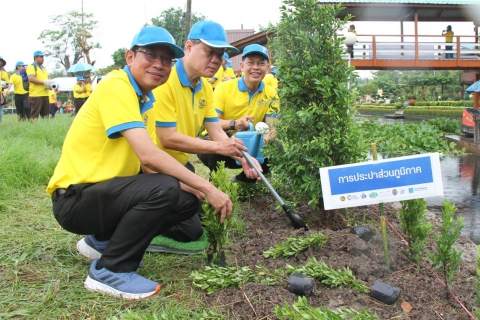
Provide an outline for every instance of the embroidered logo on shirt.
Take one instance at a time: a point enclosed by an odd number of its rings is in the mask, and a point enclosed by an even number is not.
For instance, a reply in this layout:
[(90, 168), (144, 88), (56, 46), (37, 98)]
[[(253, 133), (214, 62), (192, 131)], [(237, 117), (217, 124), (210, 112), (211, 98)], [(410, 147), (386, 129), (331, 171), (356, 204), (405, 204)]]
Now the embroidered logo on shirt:
[(262, 106), (264, 106), (265, 102), (263, 99), (259, 99), (257, 103), (257, 105), (261, 107)]
[(206, 103), (207, 104), (205, 99), (201, 99), (199, 102), (199, 109), (202, 109), (206, 107)]

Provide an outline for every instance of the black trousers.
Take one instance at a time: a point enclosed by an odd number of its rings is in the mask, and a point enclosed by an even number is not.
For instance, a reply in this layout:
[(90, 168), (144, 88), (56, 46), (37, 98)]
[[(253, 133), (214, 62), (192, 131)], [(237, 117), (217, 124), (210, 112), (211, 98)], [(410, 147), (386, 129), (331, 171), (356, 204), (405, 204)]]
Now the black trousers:
[[(454, 54), (452, 53), (446, 53), (446, 59), (452, 59), (454, 58)], [(446, 46), (446, 48), (445, 46), (446, 50), (451, 50), (449, 51), (453, 50), (453, 46)]]
[(16, 107), (19, 120), (25, 120), (30, 118), (30, 105), (28, 100), (29, 96), (28, 92), (25, 94), (16, 94), (14, 95), (15, 105)]
[(137, 269), (147, 247), (155, 236), (175, 225), (194, 216), (198, 210), (198, 200), (194, 195), (181, 191), (178, 180), (168, 175), (160, 174), (139, 174), (131, 177), (119, 177), (106, 181), (94, 184), (84, 184), (70, 185), (64, 194), (60, 195), (55, 191), (52, 197), (54, 215), (61, 226), (68, 231), (81, 235), (95, 234), (98, 240), (110, 240), (100, 259), (100, 265), (113, 272), (129, 272)]
[(79, 111), (85, 102), (87, 100), (84, 98), (74, 98), (75, 114), (75, 115), (78, 114)]

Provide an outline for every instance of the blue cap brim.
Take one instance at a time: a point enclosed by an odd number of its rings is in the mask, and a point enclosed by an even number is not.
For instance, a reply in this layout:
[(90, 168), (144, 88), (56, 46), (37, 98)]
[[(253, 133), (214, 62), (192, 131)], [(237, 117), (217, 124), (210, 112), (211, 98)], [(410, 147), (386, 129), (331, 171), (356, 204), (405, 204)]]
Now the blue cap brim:
[(183, 58), (184, 56), (185, 55), (183, 50), (178, 46), (174, 44), (167, 42), (160, 42), (156, 41), (158, 42), (144, 43), (137, 43), (136, 46), (146, 46), (159, 45), (163, 45), (169, 47), (172, 51), (175, 59), (176, 58)]
[(198, 39), (208, 46), (209, 46), (213, 48), (217, 48), (221, 49), (222, 48), (227, 49), (235, 53), (241, 52), (238, 49), (223, 41), (213, 40), (208, 41), (203, 39)]

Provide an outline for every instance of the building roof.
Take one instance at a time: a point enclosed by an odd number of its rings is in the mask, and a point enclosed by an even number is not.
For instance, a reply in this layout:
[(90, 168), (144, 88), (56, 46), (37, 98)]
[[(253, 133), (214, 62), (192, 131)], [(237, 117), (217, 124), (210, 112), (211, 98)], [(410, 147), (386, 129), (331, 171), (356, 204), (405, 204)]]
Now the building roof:
[(354, 17), (350, 21), (415, 21), (415, 12), (417, 12), (418, 21), (473, 21), (479, 24), (480, 20), (479, 8), (480, 4), (480, 0), (367, 0), (348, 0), (342, 1), (322, 0), (317, 2), (324, 5), (341, 3), (346, 9), (340, 12), (337, 17), (343, 19), (346, 15), (350, 14)]

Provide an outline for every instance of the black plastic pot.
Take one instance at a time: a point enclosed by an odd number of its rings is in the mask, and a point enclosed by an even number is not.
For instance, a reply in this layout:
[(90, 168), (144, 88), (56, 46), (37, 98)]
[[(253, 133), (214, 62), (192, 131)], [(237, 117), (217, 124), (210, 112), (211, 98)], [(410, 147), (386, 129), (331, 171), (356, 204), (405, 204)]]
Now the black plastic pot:
[(293, 273), (290, 277), (287, 287), (287, 290), (297, 295), (304, 296), (308, 296), (314, 293), (315, 289), (315, 282), (314, 278), (301, 274), (297, 273)]
[(390, 305), (394, 303), (398, 300), (400, 293), (400, 288), (393, 286), (378, 280), (376, 280), (373, 287), (372, 288), (370, 294), (370, 296), (386, 304)]

